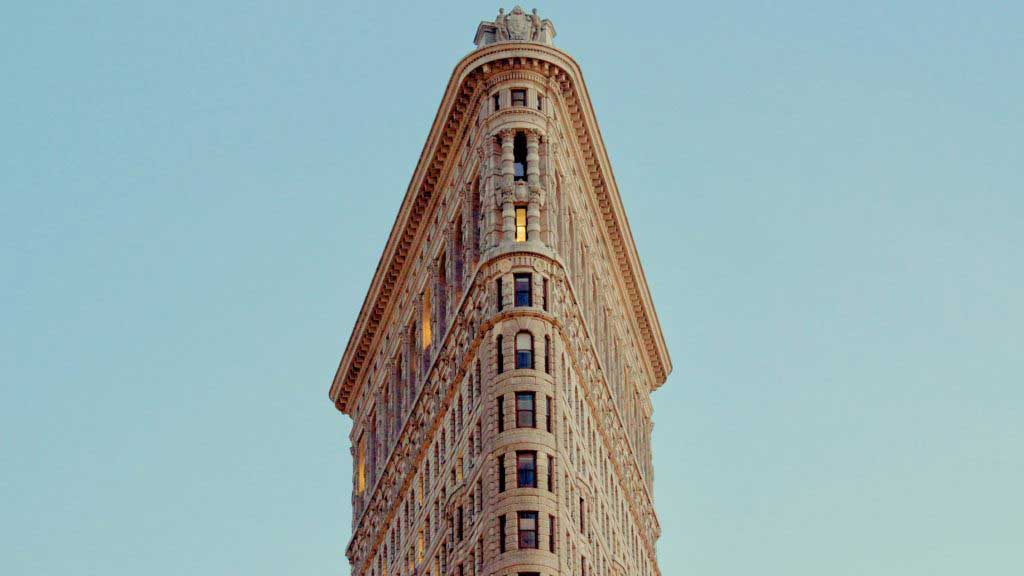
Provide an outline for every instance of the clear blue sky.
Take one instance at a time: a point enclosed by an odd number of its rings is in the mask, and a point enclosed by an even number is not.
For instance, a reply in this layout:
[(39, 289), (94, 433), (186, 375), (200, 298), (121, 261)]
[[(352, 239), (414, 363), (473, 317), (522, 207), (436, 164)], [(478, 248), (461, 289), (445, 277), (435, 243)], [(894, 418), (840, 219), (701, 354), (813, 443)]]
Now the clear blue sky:
[[(664, 574), (803, 576), (1024, 574), (1024, 520), (1024, 3), (930, 2), (544, 3), (537, 7), (557, 24), (557, 43), (581, 62), (676, 369), (655, 396), (656, 503), (664, 527), (658, 554)], [(0, 22), (0, 273), (3, 400), (0, 404), (0, 572), (6, 576), (101, 575), (349, 574), (343, 552), (350, 533), (348, 423), (328, 402), (327, 389), (454, 64), (469, 50), (477, 22), (494, 17), (499, 3), (301, 2), (23, 2), (7, 6)]]

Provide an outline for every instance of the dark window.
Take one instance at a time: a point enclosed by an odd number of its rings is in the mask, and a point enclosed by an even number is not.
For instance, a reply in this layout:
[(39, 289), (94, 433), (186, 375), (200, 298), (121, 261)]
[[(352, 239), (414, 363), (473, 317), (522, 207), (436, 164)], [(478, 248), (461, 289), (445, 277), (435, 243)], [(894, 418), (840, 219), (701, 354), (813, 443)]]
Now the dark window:
[(522, 89), (512, 89), (511, 94), (512, 106), (526, 106), (526, 90)]
[(520, 572), (519, 571), (518, 576), (540, 576), (540, 572)]
[(547, 278), (543, 278), (543, 303), (542, 303), (544, 311), (549, 311), (549, 286)]
[(457, 541), (462, 541), (463, 537), (464, 525), (464, 510), (462, 506), (459, 506), (457, 513), (457, 518), (456, 531)]
[(515, 302), (515, 306), (532, 306), (532, 290), (531, 292), (532, 277), (530, 273), (514, 274)]
[(496, 296), (497, 310), (503, 310), (503, 295), (502, 278), (498, 277), (495, 282), (496, 290)]
[(535, 396), (533, 392), (516, 392), (516, 427), (535, 428)]
[(537, 462), (537, 453), (534, 451), (518, 451), (516, 454), (517, 480), (517, 486), (520, 488), (537, 488), (536, 472)]
[(554, 480), (555, 456), (548, 456), (547, 481), (547, 488), (549, 492), (554, 492)]
[(527, 145), (525, 133), (519, 132), (514, 136), (513, 145), (513, 156), (514, 180), (518, 181), (522, 180), (526, 180), (527, 174)]
[(497, 370), (499, 374), (504, 371), (503, 352), (503, 335), (498, 335), (496, 341), (496, 356)]
[(538, 549), (537, 534), (537, 524), (538, 516), (537, 512), (518, 512), (518, 547), (521, 549)]
[(544, 342), (544, 367), (545, 373), (550, 374), (552, 373), (551, 368), (551, 340), (549, 335), (545, 335)]
[(498, 488), (499, 492), (504, 492), (506, 488), (505, 473), (505, 458), (503, 455), (497, 457), (498, 477)]
[(500, 108), (500, 97), (499, 93), (495, 93), (492, 97), (493, 101), (493, 106), (494, 110), (499, 110)]
[(543, 110), (543, 101), (544, 99), (543, 95), (539, 94), (537, 96), (537, 109), (539, 110)]
[(499, 518), (499, 551), (503, 554), (506, 550), (506, 516), (502, 514)]
[(499, 432), (503, 431), (504, 427), (504, 396), (499, 396), (497, 399), (497, 416), (498, 430)]
[(552, 416), (553, 400), (551, 396), (546, 396), (545, 428), (548, 433), (552, 432)]
[(556, 552), (556, 523), (554, 515), (549, 515), (549, 551), (553, 553)]
[(526, 331), (520, 331), (515, 338), (515, 368), (520, 369), (526, 368), (530, 369), (534, 368), (533, 357), (533, 335)]

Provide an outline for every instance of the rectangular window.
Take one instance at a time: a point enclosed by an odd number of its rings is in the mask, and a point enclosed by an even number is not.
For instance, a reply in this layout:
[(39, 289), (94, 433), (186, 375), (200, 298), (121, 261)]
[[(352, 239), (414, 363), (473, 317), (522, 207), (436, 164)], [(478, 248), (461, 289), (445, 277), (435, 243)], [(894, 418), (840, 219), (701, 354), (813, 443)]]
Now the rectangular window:
[(517, 479), (517, 486), (520, 488), (537, 488), (536, 469), (536, 463), (537, 455), (536, 451), (517, 451), (516, 455)]
[(555, 462), (556, 460), (554, 456), (548, 456), (547, 481), (547, 488), (549, 492), (554, 492), (554, 478)]
[(528, 306), (532, 306), (532, 275), (527, 273), (514, 274), (515, 306), (519, 307)]
[(431, 290), (428, 288), (424, 291), (422, 303), (422, 318), (421, 322), (422, 330), (422, 348), (426, 349), (430, 346), (432, 339), (431, 318), (432, 320), (431, 297)]
[(493, 105), (493, 109), (496, 111), (500, 109), (500, 95), (499, 93), (495, 93), (492, 97)]
[(496, 298), (497, 310), (500, 311), (503, 309), (503, 293), (502, 278), (498, 277), (495, 282), (496, 288)]
[(366, 488), (365, 456), (366, 452), (366, 441), (364, 436), (359, 438), (357, 452), (358, 450), (357, 477), (357, 493), (362, 494)]
[(537, 109), (543, 111), (543, 103), (544, 99), (543, 95), (539, 94), (537, 96)]
[(504, 431), (504, 396), (499, 396), (497, 399), (497, 422), (498, 432)]
[(535, 394), (532, 392), (516, 392), (516, 426), (520, 428), (535, 428)]
[(464, 522), (464, 510), (463, 506), (459, 506), (457, 510), (456, 537), (457, 541), (461, 542), (463, 538)]
[(499, 518), (499, 552), (502, 553), (506, 552), (506, 515), (501, 515)]
[(543, 303), (542, 303), (544, 311), (549, 311), (549, 283), (547, 278), (543, 278)]
[(499, 492), (504, 492), (506, 488), (505, 471), (505, 457), (501, 454), (497, 459), (498, 484), (498, 488)]
[(585, 503), (584, 498), (580, 497), (579, 500), (579, 508), (580, 530), (581, 534), (586, 534), (585, 525)]
[(552, 373), (551, 368), (551, 339), (549, 335), (545, 335), (544, 342), (544, 367), (545, 373), (550, 374)]
[(556, 521), (554, 515), (549, 515), (549, 551), (555, 554), (556, 550)]
[(512, 89), (511, 94), (512, 106), (526, 106), (526, 90), (522, 89)]
[(496, 339), (496, 358), (497, 370), (498, 374), (503, 373), (504, 369), (503, 354), (503, 335), (498, 335)]
[(518, 512), (518, 547), (521, 549), (538, 549), (537, 534), (537, 520), (538, 516), (537, 512)]
[(547, 432), (552, 433), (552, 420), (553, 404), (553, 400), (551, 396), (547, 396), (546, 399), (545, 427)]
[(525, 242), (528, 240), (527, 221), (527, 208), (524, 206), (517, 206), (515, 209), (515, 242)]

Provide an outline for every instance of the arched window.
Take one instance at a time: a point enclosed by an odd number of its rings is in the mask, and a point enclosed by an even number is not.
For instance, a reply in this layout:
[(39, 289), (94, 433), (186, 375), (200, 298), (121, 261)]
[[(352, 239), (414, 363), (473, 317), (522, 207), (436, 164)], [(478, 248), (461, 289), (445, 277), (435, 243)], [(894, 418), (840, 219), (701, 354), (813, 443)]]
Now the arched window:
[(515, 366), (517, 369), (526, 368), (534, 368), (533, 355), (533, 339), (532, 334), (526, 331), (521, 331), (516, 335), (515, 342)]

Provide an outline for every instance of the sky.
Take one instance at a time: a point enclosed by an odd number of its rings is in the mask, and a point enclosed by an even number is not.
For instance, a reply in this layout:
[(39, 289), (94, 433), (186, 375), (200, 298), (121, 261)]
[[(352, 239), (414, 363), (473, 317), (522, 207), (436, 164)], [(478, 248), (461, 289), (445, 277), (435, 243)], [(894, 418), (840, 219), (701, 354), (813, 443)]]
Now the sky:
[[(1024, 147), (1024, 2), (727, 2), (546, 2), (535, 7), (558, 28), (555, 42), (580, 62), (675, 367), (654, 395), (655, 504), (663, 527), (657, 553), (663, 575), (903, 575), (1024, 574)], [(349, 421), (328, 402), (327, 391), (453, 67), (470, 49), (478, 21), (493, 19), (500, 4), (473, 2), (39, 2), (12, 3), (0, 21), (0, 359), (0, 573), (8, 576), (349, 574), (344, 552), (351, 531)]]

